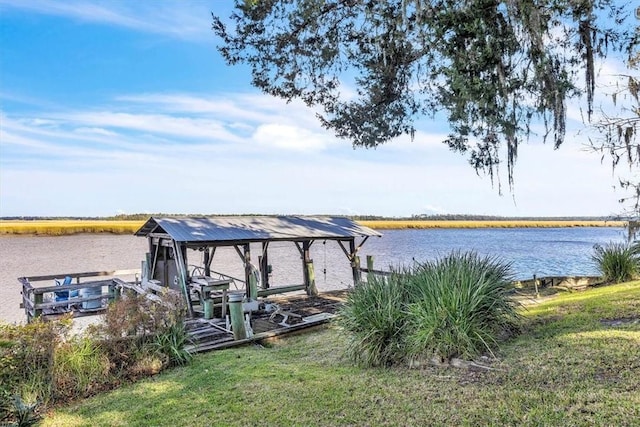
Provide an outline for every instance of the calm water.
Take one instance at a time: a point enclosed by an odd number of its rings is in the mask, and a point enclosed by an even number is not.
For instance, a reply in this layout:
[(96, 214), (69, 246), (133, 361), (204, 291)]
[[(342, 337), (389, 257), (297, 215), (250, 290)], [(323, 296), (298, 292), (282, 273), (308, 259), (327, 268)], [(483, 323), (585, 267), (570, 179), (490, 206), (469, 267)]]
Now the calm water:
[(518, 279), (530, 278), (535, 274), (539, 276), (566, 275), (598, 275), (597, 269), (590, 261), (593, 244), (605, 244), (611, 241), (624, 241), (626, 233), (625, 228), (599, 227), (569, 228), (469, 229), (395, 230), (384, 231), (384, 237), (379, 239), (368, 239), (361, 253), (374, 255), (378, 267), (389, 265), (407, 264), (436, 258), (455, 250), (473, 250), (483, 255), (495, 255), (512, 264), (513, 272)]
[[(390, 265), (409, 264), (442, 256), (453, 250), (474, 250), (480, 254), (495, 255), (512, 264), (515, 276), (522, 279), (531, 278), (534, 273), (539, 276), (560, 275), (598, 275), (597, 270), (590, 260), (593, 244), (624, 240), (625, 230), (621, 228), (571, 228), (533, 229), (444, 229), (422, 230), (385, 230), (383, 238), (369, 238), (360, 251), (363, 267), (366, 255), (374, 255), (376, 269), (385, 269)], [(19, 307), (21, 298), (18, 277), (51, 274), (139, 268), (147, 247), (146, 239), (133, 236), (95, 235), (53, 237), (0, 237), (0, 321), (19, 322), (24, 320), (24, 313)], [(315, 241), (310, 250), (315, 266), (317, 285), (320, 290), (344, 288), (352, 284), (351, 271), (346, 257), (336, 242)], [(273, 265), (272, 286), (302, 284), (301, 262), (299, 252), (292, 243), (272, 243), (269, 247), (269, 261)], [(235, 251), (230, 248), (221, 248), (216, 251), (212, 269), (237, 277), (243, 277), (243, 265)], [(188, 264), (199, 264), (203, 255), (200, 251), (188, 251)], [(257, 244), (251, 248), (255, 264), (261, 248)]]

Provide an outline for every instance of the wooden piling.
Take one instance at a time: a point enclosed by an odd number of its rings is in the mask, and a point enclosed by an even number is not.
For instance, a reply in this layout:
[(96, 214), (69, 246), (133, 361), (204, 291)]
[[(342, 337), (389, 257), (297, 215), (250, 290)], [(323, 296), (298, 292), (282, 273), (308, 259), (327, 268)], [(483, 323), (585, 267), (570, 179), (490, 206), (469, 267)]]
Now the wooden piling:
[(307, 276), (309, 281), (308, 284), (306, 291), (307, 289), (307, 294), (311, 296), (316, 296), (318, 295), (318, 291), (316, 286), (313, 260), (308, 261), (306, 264)]

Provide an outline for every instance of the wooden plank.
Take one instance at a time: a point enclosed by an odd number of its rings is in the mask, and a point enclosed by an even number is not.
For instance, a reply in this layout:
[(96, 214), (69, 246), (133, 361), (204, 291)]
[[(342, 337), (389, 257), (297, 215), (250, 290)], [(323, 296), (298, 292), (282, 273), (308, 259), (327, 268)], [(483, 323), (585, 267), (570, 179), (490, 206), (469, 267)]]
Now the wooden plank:
[(303, 284), (301, 285), (295, 285), (275, 287), (267, 289), (263, 289), (258, 291), (258, 296), (260, 297), (272, 295), (276, 294), (292, 292), (296, 291), (305, 290), (307, 286)]
[(153, 283), (149, 281), (142, 284), (143, 290), (144, 288), (149, 289), (155, 292), (164, 293), (170, 293), (176, 295), (181, 295), (181, 293), (180, 292), (170, 288)]
[(240, 340), (235, 340), (211, 343), (204, 343), (200, 345), (195, 345), (191, 352), (200, 352), (228, 348), (266, 339), (299, 331), (309, 328), (312, 328), (329, 322), (332, 318), (323, 318), (316, 321), (304, 322), (291, 326), (256, 334), (248, 338)]
[(27, 276), (19, 278), (18, 280), (25, 279), (31, 282), (35, 282), (48, 280), (61, 279), (67, 276), (74, 278), (98, 277), (103, 276), (130, 275), (140, 273), (140, 269), (131, 269), (127, 270), (100, 271), (92, 272), (70, 273), (55, 274), (53, 275), (33, 276)]
[(109, 280), (105, 280), (88, 282), (84, 282), (79, 284), (59, 285), (50, 286), (44, 287), (33, 287), (33, 294), (39, 294), (51, 292), (59, 292), (71, 290), (77, 290), (85, 288), (92, 288), (106, 286), (110, 286), (114, 283), (110, 279)]
[(375, 274), (385, 276), (390, 276), (392, 273), (388, 271), (379, 270), (366, 268), (360, 268), (360, 271), (371, 274)]
[(71, 305), (77, 305), (83, 302), (94, 301), (104, 299), (109, 296), (105, 294), (103, 295), (97, 295), (88, 297), (80, 298), (73, 298), (54, 302), (42, 303), (37, 303), (33, 306), (36, 310), (40, 310), (59, 307), (65, 307)]

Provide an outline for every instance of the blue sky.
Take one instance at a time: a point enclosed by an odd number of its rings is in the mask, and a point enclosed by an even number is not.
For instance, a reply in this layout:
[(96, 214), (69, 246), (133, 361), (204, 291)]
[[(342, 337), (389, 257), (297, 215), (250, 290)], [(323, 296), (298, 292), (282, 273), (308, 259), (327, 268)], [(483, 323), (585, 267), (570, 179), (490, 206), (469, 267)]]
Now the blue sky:
[[(285, 214), (369, 214), (391, 216), (446, 213), (528, 216), (612, 215), (623, 210), (617, 200), (624, 195), (613, 187), (617, 181), (608, 163), (602, 164), (599, 155), (585, 151), (585, 136), (578, 106), (569, 104), (570, 129), (565, 143), (558, 151), (535, 136), (519, 149), (514, 194), (500, 196), (487, 177), (478, 177), (463, 157), (450, 151), (440, 142), (448, 131), (445, 122), (422, 121), (413, 142), (406, 136), (374, 150), (356, 149), (320, 127), (313, 111), (298, 103), (287, 104), (251, 88), (248, 68), (227, 66), (216, 50), (217, 41), (211, 30), (211, 13), (228, 16), (231, 2), (214, 0), (166, 1), (75, 1), (0, 0), (0, 216), (104, 216), (122, 213)], [(605, 79), (622, 68), (614, 60), (598, 66)]]

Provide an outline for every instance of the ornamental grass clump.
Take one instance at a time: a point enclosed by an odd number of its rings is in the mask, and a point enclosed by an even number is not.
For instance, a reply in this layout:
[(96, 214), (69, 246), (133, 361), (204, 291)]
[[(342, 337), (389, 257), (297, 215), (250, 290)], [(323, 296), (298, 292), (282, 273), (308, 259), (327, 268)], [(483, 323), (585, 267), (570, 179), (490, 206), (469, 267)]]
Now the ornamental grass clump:
[(347, 357), (356, 363), (363, 366), (385, 366), (390, 365), (404, 357), (404, 346), (403, 341), (405, 332), (406, 314), (405, 310), (406, 300), (403, 275), (395, 271), (389, 278), (376, 275), (370, 275), (366, 282), (359, 284), (350, 292), (338, 318), (338, 324), (346, 331), (348, 336), (346, 352)]
[(639, 275), (640, 271), (640, 245), (637, 243), (631, 245), (623, 242), (610, 242), (605, 247), (598, 244), (594, 245), (592, 257), (593, 261), (599, 269), (605, 281), (613, 283), (619, 283), (631, 280)]
[(338, 323), (347, 334), (347, 356), (356, 363), (366, 366), (386, 366), (396, 363), (436, 358), (445, 363), (455, 357), (470, 358), (485, 352), (492, 353), (501, 338), (518, 329), (520, 318), (518, 311), (519, 304), (510, 296), (513, 285), (510, 265), (491, 257), (481, 257), (474, 253), (456, 252), (432, 262), (427, 262), (403, 271), (395, 271), (388, 277), (370, 275), (366, 283), (359, 284), (350, 294), (340, 314)]
[(510, 265), (491, 257), (481, 257), (474, 253), (455, 252), (441, 259), (419, 265), (407, 279), (407, 285), (409, 289), (407, 337), (407, 355), (413, 358), (436, 357), (445, 362), (455, 357), (471, 358), (485, 352), (491, 353), (498, 343), (500, 337), (517, 329), (519, 321), (518, 304), (511, 296), (513, 285)]

